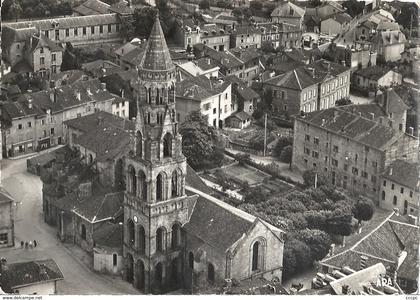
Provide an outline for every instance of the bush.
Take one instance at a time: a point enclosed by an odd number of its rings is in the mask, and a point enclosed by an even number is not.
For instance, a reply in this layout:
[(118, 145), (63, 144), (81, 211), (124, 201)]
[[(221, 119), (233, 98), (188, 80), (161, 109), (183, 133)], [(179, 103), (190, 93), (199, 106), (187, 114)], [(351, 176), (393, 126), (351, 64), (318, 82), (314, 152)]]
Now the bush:
[(291, 163), (292, 161), (293, 147), (291, 146), (286, 146), (281, 152), (279, 158), (281, 162), (287, 163)]

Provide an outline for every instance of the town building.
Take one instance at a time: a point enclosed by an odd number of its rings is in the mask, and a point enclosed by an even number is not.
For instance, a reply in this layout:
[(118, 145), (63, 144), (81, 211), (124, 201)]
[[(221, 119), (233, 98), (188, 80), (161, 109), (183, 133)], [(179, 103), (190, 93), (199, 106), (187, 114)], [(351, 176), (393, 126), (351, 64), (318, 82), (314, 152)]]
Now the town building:
[(275, 49), (279, 47), (288, 49), (292, 47), (301, 47), (302, 29), (297, 26), (296, 24), (284, 23), (262, 23), (258, 24), (262, 34), (261, 39), (261, 44), (267, 43), (272, 45)]
[(375, 228), (369, 230), (369, 233), (364, 235), (364, 237), (352, 246), (344, 251), (328, 256), (320, 262), (320, 267), (324, 273), (330, 273), (335, 270), (340, 272), (343, 266), (347, 266), (351, 270), (360, 271), (381, 263), (385, 266), (386, 273), (384, 277), (388, 281), (388, 277), (391, 283), (391, 287), (398, 292), (409, 294), (416, 292), (418, 286), (417, 281), (419, 275), (417, 266), (418, 262), (419, 226), (409, 223), (405, 217), (393, 212)]
[(418, 162), (417, 149), (419, 145), (418, 139), (414, 136), (401, 130), (396, 130), (393, 124), (394, 120), (379, 118), (379, 122), (374, 120), (374, 114), (369, 118), (364, 117), (362, 113), (356, 113), (340, 107), (336, 107), (304, 114), (295, 118), (294, 132), (293, 167), (301, 171), (312, 169), (325, 175), (332, 184), (343, 188), (355, 194), (362, 194), (377, 202), (380, 185), (380, 176), (395, 159), (405, 159), (410, 162)]
[(321, 34), (325, 34), (329, 36), (334, 36), (342, 32), (352, 19), (352, 17), (346, 13), (340, 13), (330, 16), (329, 18), (321, 20), (321, 26), (320, 30)]
[[(15, 203), (12, 197), (5, 189), (0, 187), (0, 248), (7, 247), (11, 247), (15, 245), (14, 237), (14, 215)], [(0, 156), (1, 159), (1, 153)]]
[(65, 278), (55, 261), (51, 259), (39, 260), (23, 262), (7, 263), (6, 259), (2, 258), (0, 262), (0, 289), (9, 294), (34, 295), (52, 295), (57, 294), (57, 283)]
[[(117, 42), (121, 42), (123, 38), (120, 31), (121, 24), (117, 14), (111, 13), (109, 14), (83, 16), (77, 16), (49, 19), (34, 20), (30, 21), (10, 22), (3, 22), (2, 26), (3, 30), (8, 27), (16, 32), (17, 37), (30, 33), (39, 32), (54, 42), (62, 44), (69, 42), (74, 46), (81, 46)], [(17, 41), (10, 44), (7, 48), (11, 47), (11, 51), (15, 50), (21, 42)]]
[(330, 61), (346, 65), (346, 66), (351, 68), (352, 72), (359, 69), (376, 66), (377, 58), (377, 52), (372, 50), (372, 47), (368, 46), (361, 48), (355, 49), (354, 47), (346, 46), (347, 47), (337, 45), (335, 42), (329, 44), (328, 48), (324, 50), (324, 58)]
[(273, 102), (273, 110), (281, 114), (296, 115), (302, 112), (311, 112), (334, 107), (337, 100), (348, 97), (350, 88), (350, 69), (344, 66), (324, 60), (320, 60), (304, 65), (286, 73), (274, 77), (267, 80), (263, 83), (265, 92), (272, 92)]
[(242, 129), (247, 127), (251, 124), (252, 118), (249, 114), (243, 111), (240, 111), (233, 114), (229, 117), (228, 116), (227, 123), (228, 127), (236, 128), (238, 129)]
[(379, 56), (386, 62), (393, 62), (397, 61), (401, 59), (401, 55), (404, 51), (405, 47), (406, 39), (405, 35), (399, 29), (397, 30), (378, 31), (376, 38), (372, 40), (372, 48), (376, 50)]
[(245, 112), (250, 115), (252, 115), (254, 111), (257, 107), (257, 105), (261, 100), (260, 95), (251, 88), (244, 82), (235, 75), (225, 76), (224, 80), (232, 83), (232, 102), (235, 108), (237, 106), (237, 110)]
[(177, 121), (181, 123), (184, 122), (189, 113), (199, 110), (207, 118), (209, 126), (223, 128), (228, 117), (237, 110), (237, 106), (232, 101), (232, 86), (230, 82), (217, 79), (213, 80), (208, 78), (204, 75), (192, 77), (178, 83), (176, 89), (176, 101)]
[(378, 201), (380, 207), (389, 210), (396, 208), (404, 215), (408, 214), (411, 215), (418, 220), (419, 204), (419, 172), (418, 163), (412, 163), (399, 159), (394, 161), (389, 165), (381, 176), (380, 194), (380, 198)]
[(219, 72), (220, 68), (209, 58), (202, 58), (197, 60), (176, 64), (177, 70), (177, 77), (179, 82), (187, 78), (204, 75), (208, 78), (216, 78), (219, 76)]
[(87, 115), (99, 110), (118, 113), (122, 114), (129, 115), (129, 108), (126, 99), (122, 99), (106, 90), (106, 85), (97, 79), (78, 81), (71, 85), (66, 85), (58, 87), (53, 86), (46, 90), (24, 94), (19, 97), (15, 102), (7, 102), (3, 103), (2, 111), (3, 139), (3, 147), (6, 157), (16, 156), (37, 151), (61, 144), (65, 144), (64, 135), (64, 127), (63, 122), (70, 119)]
[(208, 46), (208, 47), (218, 51), (224, 51), (229, 49), (230, 43), (230, 33), (222, 28), (214, 24), (205, 24), (201, 27), (200, 36), (200, 40), (203, 44)]
[[(316, 11), (315, 15), (319, 17), (322, 20), (326, 19), (331, 16), (337, 14), (344, 13), (346, 10), (341, 4), (334, 1), (327, 1), (323, 3), (322, 4), (322, 5), (312, 9)], [(309, 10), (308, 7), (307, 9), (306, 7), (306, 14)]]
[(96, 15), (100, 15), (109, 13), (110, 7), (110, 5), (102, 1), (98, 0), (88, 0), (84, 2), (77, 6), (72, 9), (75, 16), (83, 16)]
[(402, 75), (398, 73), (385, 67), (375, 66), (365, 68), (356, 70), (352, 76), (352, 88), (362, 91), (375, 91), (382, 87), (390, 87), (394, 85), (400, 85), (402, 82)]
[(275, 23), (283, 23), (292, 24), (296, 26), (300, 31), (303, 27), (303, 22), (305, 13), (305, 9), (298, 6), (290, 2), (285, 2), (274, 9), (271, 14), (271, 21)]
[(256, 27), (252, 26), (236, 26), (231, 30), (230, 43), (230, 48), (238, 48), (236, 47), (245, 48), (260, 48), (262, 41), (262, 34), (260, 29)]

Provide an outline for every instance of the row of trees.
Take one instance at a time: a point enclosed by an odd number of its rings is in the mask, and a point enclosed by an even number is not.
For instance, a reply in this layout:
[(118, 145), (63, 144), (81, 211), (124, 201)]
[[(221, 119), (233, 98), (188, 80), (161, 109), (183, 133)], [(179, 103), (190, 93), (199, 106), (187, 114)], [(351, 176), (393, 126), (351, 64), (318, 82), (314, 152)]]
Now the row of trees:
[(273, 196), (261, 188), (255, 187), (246, 191), (245, 202), (238, 207), (259, 217), (276, 226), (285, 230), (289, 234), (285, 244), (284, 255), (284, 277), (290, 277), (298, 271), (306, 270), (317, 260), (324, 258), (328, 254), (334, 236), (349, 236), (353, 230), (353, 218), (359, 219), (359, 223), (364, 220), (369, 220), (373, 214), (373, 201), (363, 199), (353, 200), (329, 184), (326, 177), (317, 174), (317, 188), (313, 187), (315, 182), (315, 171), (309, 171), (304, 174), (305, 184), (307, 188), (302, 191), (294, 191), (284, 196)]
[(1, 15), (4, 20), (16, 20), (20, 18), (38, 18), (58, 16), (71, 15), (72, 13), (72, 8), (70, 2), (66, 1), (62, 1), (58, 2), (53, 0), (5, 0), (2, 4)]

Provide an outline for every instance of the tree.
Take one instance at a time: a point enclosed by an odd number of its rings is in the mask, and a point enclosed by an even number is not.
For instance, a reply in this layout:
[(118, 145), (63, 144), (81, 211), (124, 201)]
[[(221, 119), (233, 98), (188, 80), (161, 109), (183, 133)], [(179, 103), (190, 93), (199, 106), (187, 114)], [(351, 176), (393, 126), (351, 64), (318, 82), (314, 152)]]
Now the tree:
[(281, 151), (280, 156), (279, 158), (281, 162), (288, 163), (290, 164), (292, 161), (293, 147), (289, 145), (290, 146), (287, 146)]
[(79, 63), (78, 63), (76, 55), (74, 54), (66, 47), (66, 49), (63, 54), (62, 63), (60, 69), (61, 71), (65, 71), (70, 70), (79, 69), (80, 67)]
[(251, 2), (250, 3), (250, 9), (258, 11), (261, 11), (263, 6), (261, 1), (253, 1)]
[(199, 4), (199, 8), (203, 10), (208, 9), (210, 9), (210, 4), (209, 0), (201, 0)]
[(324, 258), (328, 254), (330, 247), (332, 243), (331, 237), (325, 232), (321, 230), (315, 229), (305, 229), (298, 232), (296, 238), (301, 241), (308, 245), (311, 250), (312, 260), (320, 260)]
[(317, 187), (327, 184), (328, 180), (325, 176), (325, 175), (313, 169), (309, 170), (306, 170), (303, 174), (302, 176), (304, 180), (304, 185), (307, 187), (313, 187), (315, 184), (315, 176), (317, 179)]
[(348, 97), (344, 98), (343, 98), (336, 100), (336, 103), (335, 101), (336, 106), (341, 106), (348, 105), (352, 104), (352, 102), (350, 98)]
[(365, 1), (349, 0), (342, 2), (342, 6), (348, 10), (346, 11), (350, 16), (354, 17), (362, 13), (365, 6)]
[(261, 186), (257, 186), (247, 190), (245, 195), (244, 202), (247, 203), (255, 204), (258, 203), (265, 202), (267, 198), (267, 192), (262, 189)]
[[(284, 261), (285, 277), (289, 277), (298, 271), (303, 271), (312, 265), (311, 253), (311, 249), (304, 243), (294, 238), (289, 239), (291, 240), (286, 240), (284, 248), (284, 253), (287, 254), (284, 258)], [(288, 261), (290, 257), (292, 260)]]
[(11, 19), (16, 19), (16, 21), (22, 15), (23, 11), (21, 5), (17, 2), (13, 2), (10, 7), (8, 12)]
[(135, 10), (133, 16), (134, 21), (133, 22), (135, 33), (137, 35), (141, 37), (148, 37), (151, 31), (154, 21), (156, 14), (156, 9), (155, 9), (151, 7), (143, 7)]
[(180, 127), (180, 133), (183, 137), (182, 144), (182, 150), (187, 159), (187, 161), (193, 169), (199, 170), (210, 167), (215, 167), (220, 165), (222, 161), (215, 161), (215, 157), (220, 160), (220, 155), (217, 149), (217, 145), (219, 137), (215, 129), (209, 126), (206, 118), (202, 115), (200, 111), (192, 111), (186, 118)]
[(374, 211), (374, 206), (373, 202), (369, 199), (359, 199), (356, 204), (353, 211), (354, 215), (355, 218), (358, 219), (360, 225), (362, 221), (367, 221), (371, 219), (373, 215)]
[(261, 44), (261, 50), (265, 53), (274, 53), (275, 51), (275, 49), (272, 43), (266, 41)]
[(275, 156), (278, 158), (280, 158), (281, 153), (283, 149), (287, 146), (291, 146), (293, 143), (293, 137), (280, 137), (277, 141), (275, 146), (274, 147), (273, 151)]

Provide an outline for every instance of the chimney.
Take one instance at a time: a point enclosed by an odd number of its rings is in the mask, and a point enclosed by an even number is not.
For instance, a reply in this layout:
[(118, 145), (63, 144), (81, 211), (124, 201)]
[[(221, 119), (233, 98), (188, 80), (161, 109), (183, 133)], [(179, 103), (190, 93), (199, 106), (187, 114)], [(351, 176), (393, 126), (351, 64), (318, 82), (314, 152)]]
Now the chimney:
[(362, 112), (359, 111), (358, 114), (359, 117), (362, 117)]
[(78, 101), (81, 101), (81, 92), (78, 90), (76, 90), (75, 94)]
[(334, 111), (334, 122), (338, 121), (337, 120), (338, 115), (338, 111), (336, 108)]
[(100, 125), (103, 123), (103, 119), (102, 115), (98, 115), (97, 120), (97, 124)]
[(7, 262), (6, 258), (2, 257), (1, 259), (0, 257), (0, 274), (1, 274), (7, 271), (8, 269)]
[(370, 119), (373, 120), (375, 119), (375, 114), (371, 112), (370, 115)]
[(207, 58), (207, 64), (210, 65), (211, 63), (211, 59), (209, 58)]
[(55, 88), (55, 82), (56, 81), (52, 80), (50, 82), (50, 88)]
[(28, 101), (28, 108), (30, 109), (34, 108), (33, 107), (32, 101), (33, 102), (32, 98), (29, 98)]
[(102, 81), (101, 86), (102, 90), (105, 91), (106, 91), (106, 83), (103, 83)]
[(409, 127), (409, 134), (412, 136), (414, 136), (414, 128), (413, 127)]
[(322, 127), (325, 126), (325, 119), (322, 119), (322, 124), (321, 125)]
[(389, 175), (392, 176), (393, 172), (393, 168), (391, 167), (389, 171)]
[(384, 119), (381, 115), (379, 118), (379, 123), (382, 124), (383, 124)]
[(87, 181), (89, 182), (82, 183), (79, 185), (78, 190), (79, 190), (78, 192), (79, 198), (85, 199), (91, 197), (92, 195), (92, 183), (91, 181)]
[(53, 89), (51, 89), (50, 92), (50, 101), (54, 103), (56, 103), (57, 99), (57, 96), (55, 88)]
[(366, 268), (367, 266), (368, 257), (364, 255), (363, 254), (360, 258), (360, 268), (361, 270)]
[(121, 97), (124, 98), (125, 90), (126, 89), (122, 89), (121, 92)]

